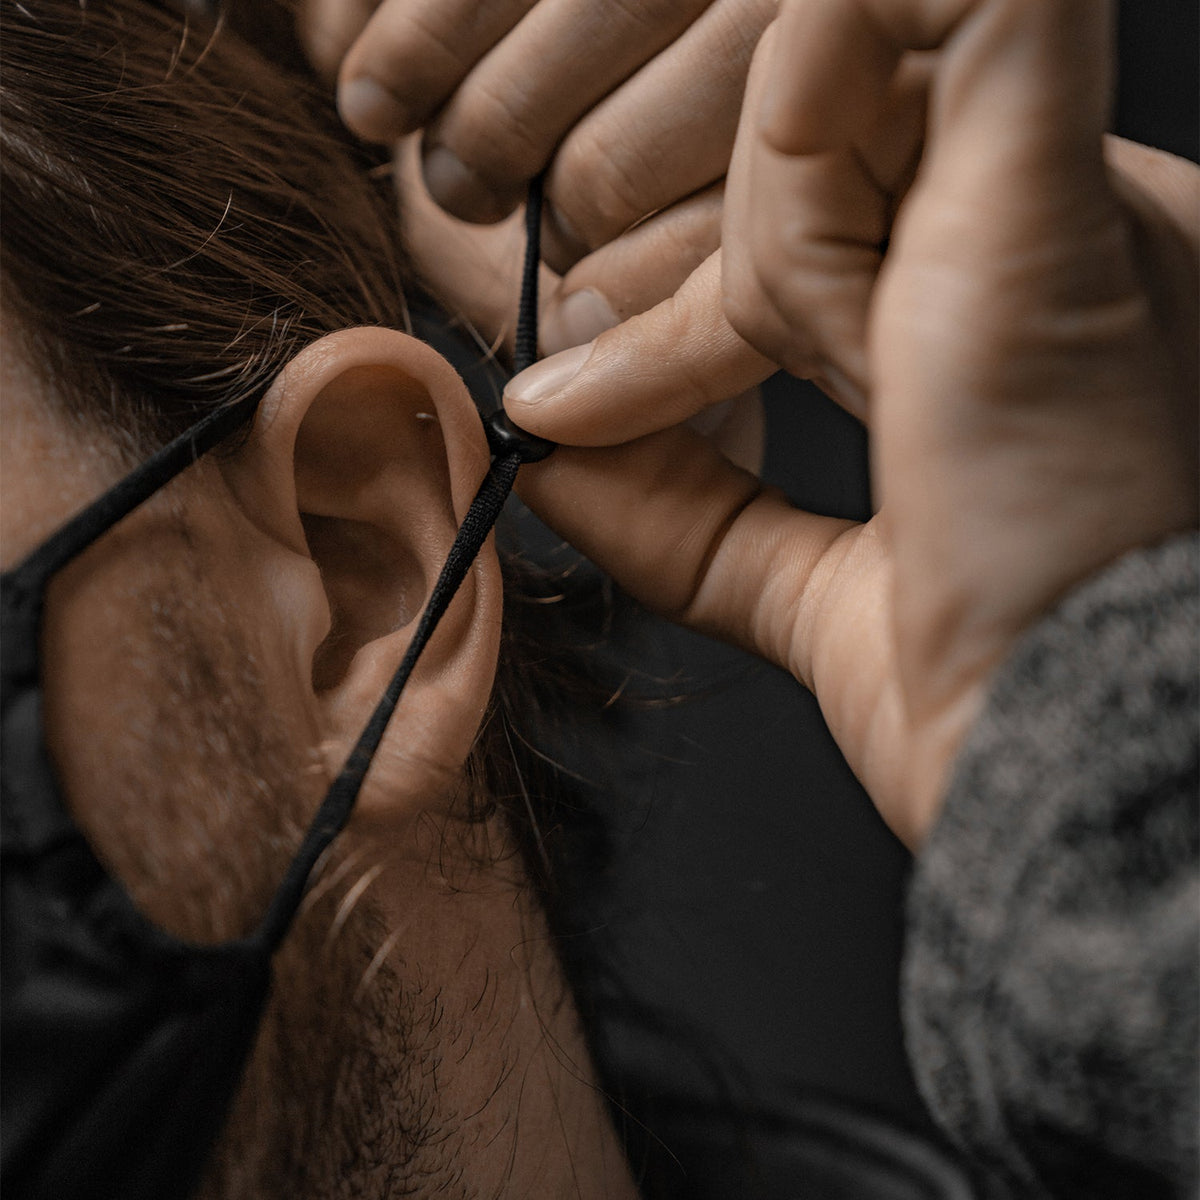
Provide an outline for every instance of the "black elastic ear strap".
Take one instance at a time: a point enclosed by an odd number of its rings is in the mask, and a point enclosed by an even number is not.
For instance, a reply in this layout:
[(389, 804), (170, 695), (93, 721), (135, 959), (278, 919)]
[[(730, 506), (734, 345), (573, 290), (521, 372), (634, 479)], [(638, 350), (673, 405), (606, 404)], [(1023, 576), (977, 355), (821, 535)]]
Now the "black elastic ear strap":
[(70, 519), (17, 566), (4, 575), (4, 579), (19, 578), (23, 585), (35, 583), (43, 586), (52, 575), (156, 491), (243, 425), (254, 414), (259, 398), (252, 396), (213, 412), (156, 452), (100, 497)]
[(513, 373), (519, 373), (537, 361), (538, 325), (538, 291), (540, 256), (540, 235), (542, 218), (544, 177), (540, 175), (531, 180), (528, 190), (524, 222), (525, 232), (525, 248), (517, 324), (514, 344)]
[[(196, 460), (232, 434), (252, 417), (259, 400), (255, 395), (211, 413), (154, 454), (91, 504), (76, 514), (18, 564), (0, 576), (0, 605), (2, 609), (6, 676), (12, 677), (36, 672), (36, 637), (41, 597), (50, 578), (110, 528)], [(11, 654), (28, 661), (12, 662)]]
[[(411, 672), (498, 518), (522, 463), (544, 459), (555, 444), (525, 433), (509, 421), (502, 408), (486, 419), (487, 433), (494, 459), (465, 517), (402, 660), (343, 767), (327, 793), (255, 936), (273, 950), (286, 934), (316, 862), (348, 821), (369, 767)], [(513, 368), (519, 372), (537, 359), (537, 291), (540, 238), (542, 180), (540, 176), (530, 183), (526, 212), (526, 248)]]
[[(529, 184), (525, 214), (525, 233), (526, 237), (520, 300), (514, 345), (513, 368), (515, 374), (523, 371), (537, 360), (538, 326), (538, 290), (540, 259), (540, 238), (544, 176), (538, 175)], [(511, 450), (520, 450), (525, 462), (541, 461), (552, 452), (555, 443), (525, 432), (512, 422), (501, 405), (486, 418), (487, 432), (494, 453), (501, 455)]]

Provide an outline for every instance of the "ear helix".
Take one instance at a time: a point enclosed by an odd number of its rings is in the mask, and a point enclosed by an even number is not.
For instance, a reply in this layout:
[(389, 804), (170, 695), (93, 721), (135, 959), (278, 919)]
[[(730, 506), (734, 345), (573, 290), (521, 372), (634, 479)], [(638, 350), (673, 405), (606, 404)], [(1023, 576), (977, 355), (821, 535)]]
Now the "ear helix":
[[(520, 465), (545, 458), (554, 448), (554, 443), (525, 433), (510, 422), (502, 409), (485, 421), (495, 458), (463, 520), (448, 557), (428, 597), (404, 656), (314, 817), (253, 938), (273, 951), (290, 927), (315, 864), (348, 821), (373, 758), (417, 660), (491, 530), (509, 494)], [(521, 298), (516, 365), (521, 370), (536, 358), (537, 286), (542, 180), (532, 181), (526, 219), (528, 240)]]

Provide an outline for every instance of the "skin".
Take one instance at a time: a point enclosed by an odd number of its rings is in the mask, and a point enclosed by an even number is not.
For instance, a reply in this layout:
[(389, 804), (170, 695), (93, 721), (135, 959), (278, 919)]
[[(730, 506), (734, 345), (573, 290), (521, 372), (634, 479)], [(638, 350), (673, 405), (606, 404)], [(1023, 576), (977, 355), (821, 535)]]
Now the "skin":
[[(253, 927), (309, 819), (397, 660), (488, 458), (470, 397), (450, 367), (426, 346), (403, 334), (374, 328), (326, 336), (296, 357), (264, 400), (250, 436), (232, 453), (204, 459), (56, 576), (49, 593), (43, 654), (47, 737), (69, 804), (94, 846), (149, 917), (176, 934), (212, 942)], [(499, 566), (490, 546), (479, 559), (406, 691), (351, 825), (322, 869), (276, 963), (277, 987), (226, 1138), (201, 1195), (384, 1196), (396, 1193), (467, 1197), (536, 1193), (589, 1197), (634, 1195), (543, 918), (500, 823), (466, 824), (462, 770), (492, 686), (499, 628)], [(129, 468), (103, 437), (60, 418), (52, 385), (32, 368), (11, 319), (4, 324), (2, 561), (9, 566)]]
[[(920, 846), (940, 808), (953, 758), (985, 696), (989, 674), (1028, 627), (1072, 587), (1123, 553), (1196, 526), (1196, 289), (1200, 218), (1200, 173), (1192, 165), (1102, 136), (1111, 92), (1111, 8), (1086, 0), (993, 0), (939, 5), (910, 0), (789, 4), (757, 53), (727, 188), (723, 251), (705, 261), (672, 299), (584, 346), (540, 363), (509, 384), (505, 406), (521, 426), (573, 446), (524, 476), (522, 498), (653, 609), (762, 653), (814, 690), (837, 741), (889, 824), (912, 848)], [(796, 512), (680, 428), (665, 428), (760, 378), (769, 359), (813, 378), (870, 424), (877, 518), (862, 527)]]
[[(297, 12), (301, 38), (318, 69), (337, 84), (340, 111), (352, 132), (387, 145), (420, 130), (418, 167), (401, 193), (405, 209), (427, 191), (448, 214), (473, 222), (498, 222), (518, 207), (530, 177), (547, 168), (543, 255), (563, 284), (546, 295), (544, 335), (548, 352), (576, 345), (673, 294), (689, 270), (719, 246), (722, 193), (753, 47), (778, 7), (774, 0), (471, 0), (306, 0)], [(646, 254), (673, 265), (657, 275), (628, 269)]]
[[(402, 199), (401, 212), (405, 243), (419, 274), (435, 282), (440, 303), (476, 330), (477, 337), (512, 351), (525, 245), (523, 212), (492, 226), (472, 225), (450, 216), (433, 201), (420, 180), (419, 147), (412, 137), (399, 146), (393, 173)], [(598, 266), (605, 276), (615, 266), (619, 271), (621, 287), (608, 293), (620, 296), (620, 310), (628, 316), (654, 306), (670, 279), (682, 286), (707, 253), (694, 242), (670, 235), (669, 226), (648, 222), (561, 277), (543, 262), (539, 270), (539, 350), (546, 355), (586, 342), (593, 328), (591, 301), (600, 294), (592, 287)], [(707, 437), (732, 461), (752, 472), (760, 469), (764, 451), (764, 416), (757, 383), (774, 373), (774, 363), (750, 350), (747, 355), (761, 370), (738, 376), (741, 386), (722, 392), (705, 411), (685, 413), (693, 427)], [(723, 364), (723, 351), (714, 352), (710, 329), (698, 326), (681, 329), (671, 352), (676, 363), (693, 357)], [(721, 314), (721, 332), (728, 342), (747, 352), (745, 341), (733, 334)], [(574, 306), (580, 299), (585, 301), (582, 311)], [(601, 323), (607, 329), (615, 318)]]
[[(1084, 229), (1110, 237), (1052, 261), (1049, 292), (1004, 289), (973, 260), (945, 263), (943, 312), (924, 308), (938, 287), (902, 286), (906, 269), (927, 286), (934, 253), (977, 242), (946, 240), (935, 200), (965, 186), (967, 215), (995, 203), (1001, 267), (1065, 240), (1040, 203), (1016, 221), (1001, 186), (1038, 146), (1038, 122), (1016, 123), (1016, 144), (999, 139), (1000, 163), (979, 180), (944, 159), (911, 189), (893, 181), (896, 216), (887, 270), (863, 278), (841, 268), (830, 271), (832, 331), (812, 301), (779, 288), (794, 276), (796, 244), (771, 240), (795, 212), (828, 218), (821, 158), (846, 147), (810, 144), (775, 108), (745, 134), (729, 187), (758, 165), (772, 186), (750, 189), (775, 219), (727, 241), (743, 275), (706, 259), (683, 298), (618, 331), (571, 364), (586, 369), (549, 404), (533, 405), (529, 376), (510, 398), (519, 420), (553, 434), (556, 420), (589, 448), (560, 450), (524, 487), (534, 505), (655, 607), (781, 660), (816, 690), (845, 749), (894, 826), (916, 844), (935, 815), (939, 780), (996, 657), (1054, 597), (1124, 549), (1194, 525), (1193, 381), (1175, 367), (1193, 355), (1188, 286), (1196, 241), (1178, 214), (1193, 203), (1170, 168), (1148, 186), (1100, 164), (1098, 122), (1052, 198), (1098, 207)], [(80, 818), (143, 904), (169, 927), (212, 938), (248, 922), (275, 863), (247, 864), (229, 881), (207, 861), (221, 904), (181, 903), (167, 882), (203, 865), (208, 837), (159, 839), (160, 879), (140, 877), (117, 814), (104, 806), (134, 782), (103, 749), (180, 711), (178, 692), (162, 688), (132, 598), (178, 599), (181, 527), (200, 566), (184, 579), (214, 583), (182, 614), (200, 646), (217, 641), (203, 610), (226, 607), (260, 670), (239, 695), (246, 711), (278, 714), (262, 778), (294, 793), (293, 824), (310, 811), (403, 641), (366, 606), (345, 625), (356, 652), (326, 657), (317, 690), (312, 668), (334, 612), (364, 581), (342, 575), (349, 557), (308, 544), (302, 510), (332, 523), (362, 520), (420, 570), (384, 582), (402, 599), (428, 579), (445, 550), (445, 519), (478, 476), (481, 448), (455, 436), (454, 407), (439, 407), (450, 487), (422, 478), (434, 505), (388, 503), (388, 513), (422, 512), (421, 529), (383, 525), (311, 458), (296, 459), (307, 398), (374, 413), (371, 380), (400, 369), (389, 356), (345, 359), (326, 345), (281, 394), (246, 449), (221, 466), (209, 462), (81, 559), (56, 585), (47, 640), (52, 745)], [(310, 981), (317, 948), (344, 951), (339, 982), (376, 981), (382, 1000), (354, 1032), (380, 1062), (448, 1039), (432, 998), (442, 996), (450, 1024), (467, 1028), (489, 977), (498, 979), (498, 1030), (465, 1060), (443, 1056), (428, 1127), (449, 1130), (480, 1105), (506, 1132), (444, 1147), (428, 1175), (453, 1196), (452, 1163), (465, 1164), (482, 1191), (618, 1194), (629, 1185), (592, 1090), (546, 1048), (565, 1044), (570, 1062), (585, 1062), (558, 976), (510, 953), (520, 943), (538, 957), (541, 930), (505, 874), (477, 873), (478, 849), (453, 824), (452, 788), (488, 689), (487, 650), (497, 619), (484, 561), (460, 624), (452, 621), (374, 779), (357, 829), (289, 950), (283, 978)], [(665, 429), (623, 446), (638, 419), (665, 424), (708, 405), (770, 363), (742, 334), (783, 358), (771, 328), (811, 346), (827, 383), (865, 411), (874, 426), (885, 517), (862, 529), (793, 512), (687, 430)], [(25, 384), (4, 387), (13, 457), (4, 463), (4, 561), (10, 562), (122, 470), (48, 415), (47, 387), (25, 369)], [(999, 17), (920, 27), (919, 47), (939, 47), (944, 97), (969, 100), (981, 66), (1018, 62), (1024, 85), (1093, 43), (1068, 21), (1056, 32), (1066, 51), (1045, 56), (1047, 28), (1017, 20), (1030, 6), (979, 3), (974, 11)], [(304, 1002), (299, 982), (285, 991), (301, 1071), (298, 1096), (350, 1087), (358, 1115), (399, 1108), (384, 1079), (338, 1080), (306, 1032), (326, 1026), (347, 990)], [(989, 103), (931, 105), (938, 154), (979, 142)], [(1110, 323), (1062, 302), (1092, 292), (1096, 260), (1111, 269)], [(857, 56), (854, 24), (826, 32), (854, 72), (888, 63), (879, 47)], [(394, 1013), (415, 960), (429, 967), (406, 1026), (381, 1027), (380, 1013)], [(1077, 331), (1038, 357), (1014, 333), (1048, 327)], [(368, 908), (388, 936), (327, 937)], [(962, 328), (999, 337), (999, 348), (961, 341), (950, 355), (944, 338)], [(995, 564), (985, 562), (994, 518), (1013, 538)], [(221, 846), (254, 843), (234, 806)], [(962, 290), (978, 305), (999, 298), (998, 313), (963, 321)], [(385, 1178), (340, 1177), (349, 1194), (386, 1190)], [(933, 314), (886, 337), (886, 314)], [(348, 439), (356, 476), (376, 438)], [(1151, 293), (1143, 280), (1171, 280), (1182, 261), (1185, 285)], [(1075, 82), (1092, 97), (1097, 61), (1090, 57)], [(334, 1194), (337, 1151), (313, 1194)], [(372, 1140), (355, 1128), (347, 1144), (377, 1148), (403, 1131)], [(529, 1137), (513, 1138), (501, 1114), (516, 1111)], [(901, 21), (887, 36), (907, 49), (914, 25)], [(399, 750), (419, 736), (431, 753), (417, 761)], [(31, 463), (62, 462), (52, 488)], [(142, 758), (143, 802), (160, 760)], [(1045, 11), (1081, 20), (1082, 6), (1045, 4)], [(1076, 104), (1065, 88), (1044, 102)], [(699, 328), (717, 340), (678, 341)], [(126, 684), (131, 660), (148, 672)], [(279, 1065), (260, 1057), (263, 1080)]]

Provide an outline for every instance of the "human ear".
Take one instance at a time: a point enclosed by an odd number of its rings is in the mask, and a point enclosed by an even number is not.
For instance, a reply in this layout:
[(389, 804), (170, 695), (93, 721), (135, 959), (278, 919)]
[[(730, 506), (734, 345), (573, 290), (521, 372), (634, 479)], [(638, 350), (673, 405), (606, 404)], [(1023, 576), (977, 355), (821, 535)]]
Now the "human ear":
[[(268, 618), (277, 623), (328, 772), (337, 774), (397, 667), (490, 459), (485, 434), (470, 394), (452, 367), (429, 346), (399, 331), (360, 327), (326, 336), (296, 355), (266, 395), (248, 438), (221, 466), (228, 486), (242, 514), (266, 536), (269, 549), (253, 566), (266, 587)], [(358, 822), (441, 804), (453, 791), (486, 709), (494, 680), (503, 603), (498, 562), (490, 541), (484, 547), (417, 663), (371, 767), (355, 811)]]

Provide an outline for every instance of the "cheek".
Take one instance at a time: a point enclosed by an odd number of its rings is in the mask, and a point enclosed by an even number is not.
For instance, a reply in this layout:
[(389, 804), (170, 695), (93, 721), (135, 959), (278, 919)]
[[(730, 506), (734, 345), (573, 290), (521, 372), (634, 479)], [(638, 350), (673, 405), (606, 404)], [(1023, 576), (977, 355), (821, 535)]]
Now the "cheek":
[(323, 782), (308, 769), (304, 706), (296, 698), (292, 672), (278, 669), (278, 628), (253, 624), (265, 603), (255, 576), (232, 569), (248, 548), (238, 536), (209, 537), (200, 519), (183, 523), (155, 510), (115, 530), (56, 578), (49, 595), (42, 651), (47, 744), (70, 809), (97, 853), (150, 918), (177, 935), (208, 942), (239, 936), (258, 923)]
[[(113, 458), (106, 458), (101, 447), (69, 440), (43, 417), (28, 417), (19, 411), (11, 418), (7, 402), (0, 411), (0, 522), (0, 567), (6, 570), (14, 566), (56, 530), (66, 519), (78, 512), (119, 478), (123, 467)], [(5, 385), (0, 373), (0, 390)]]

